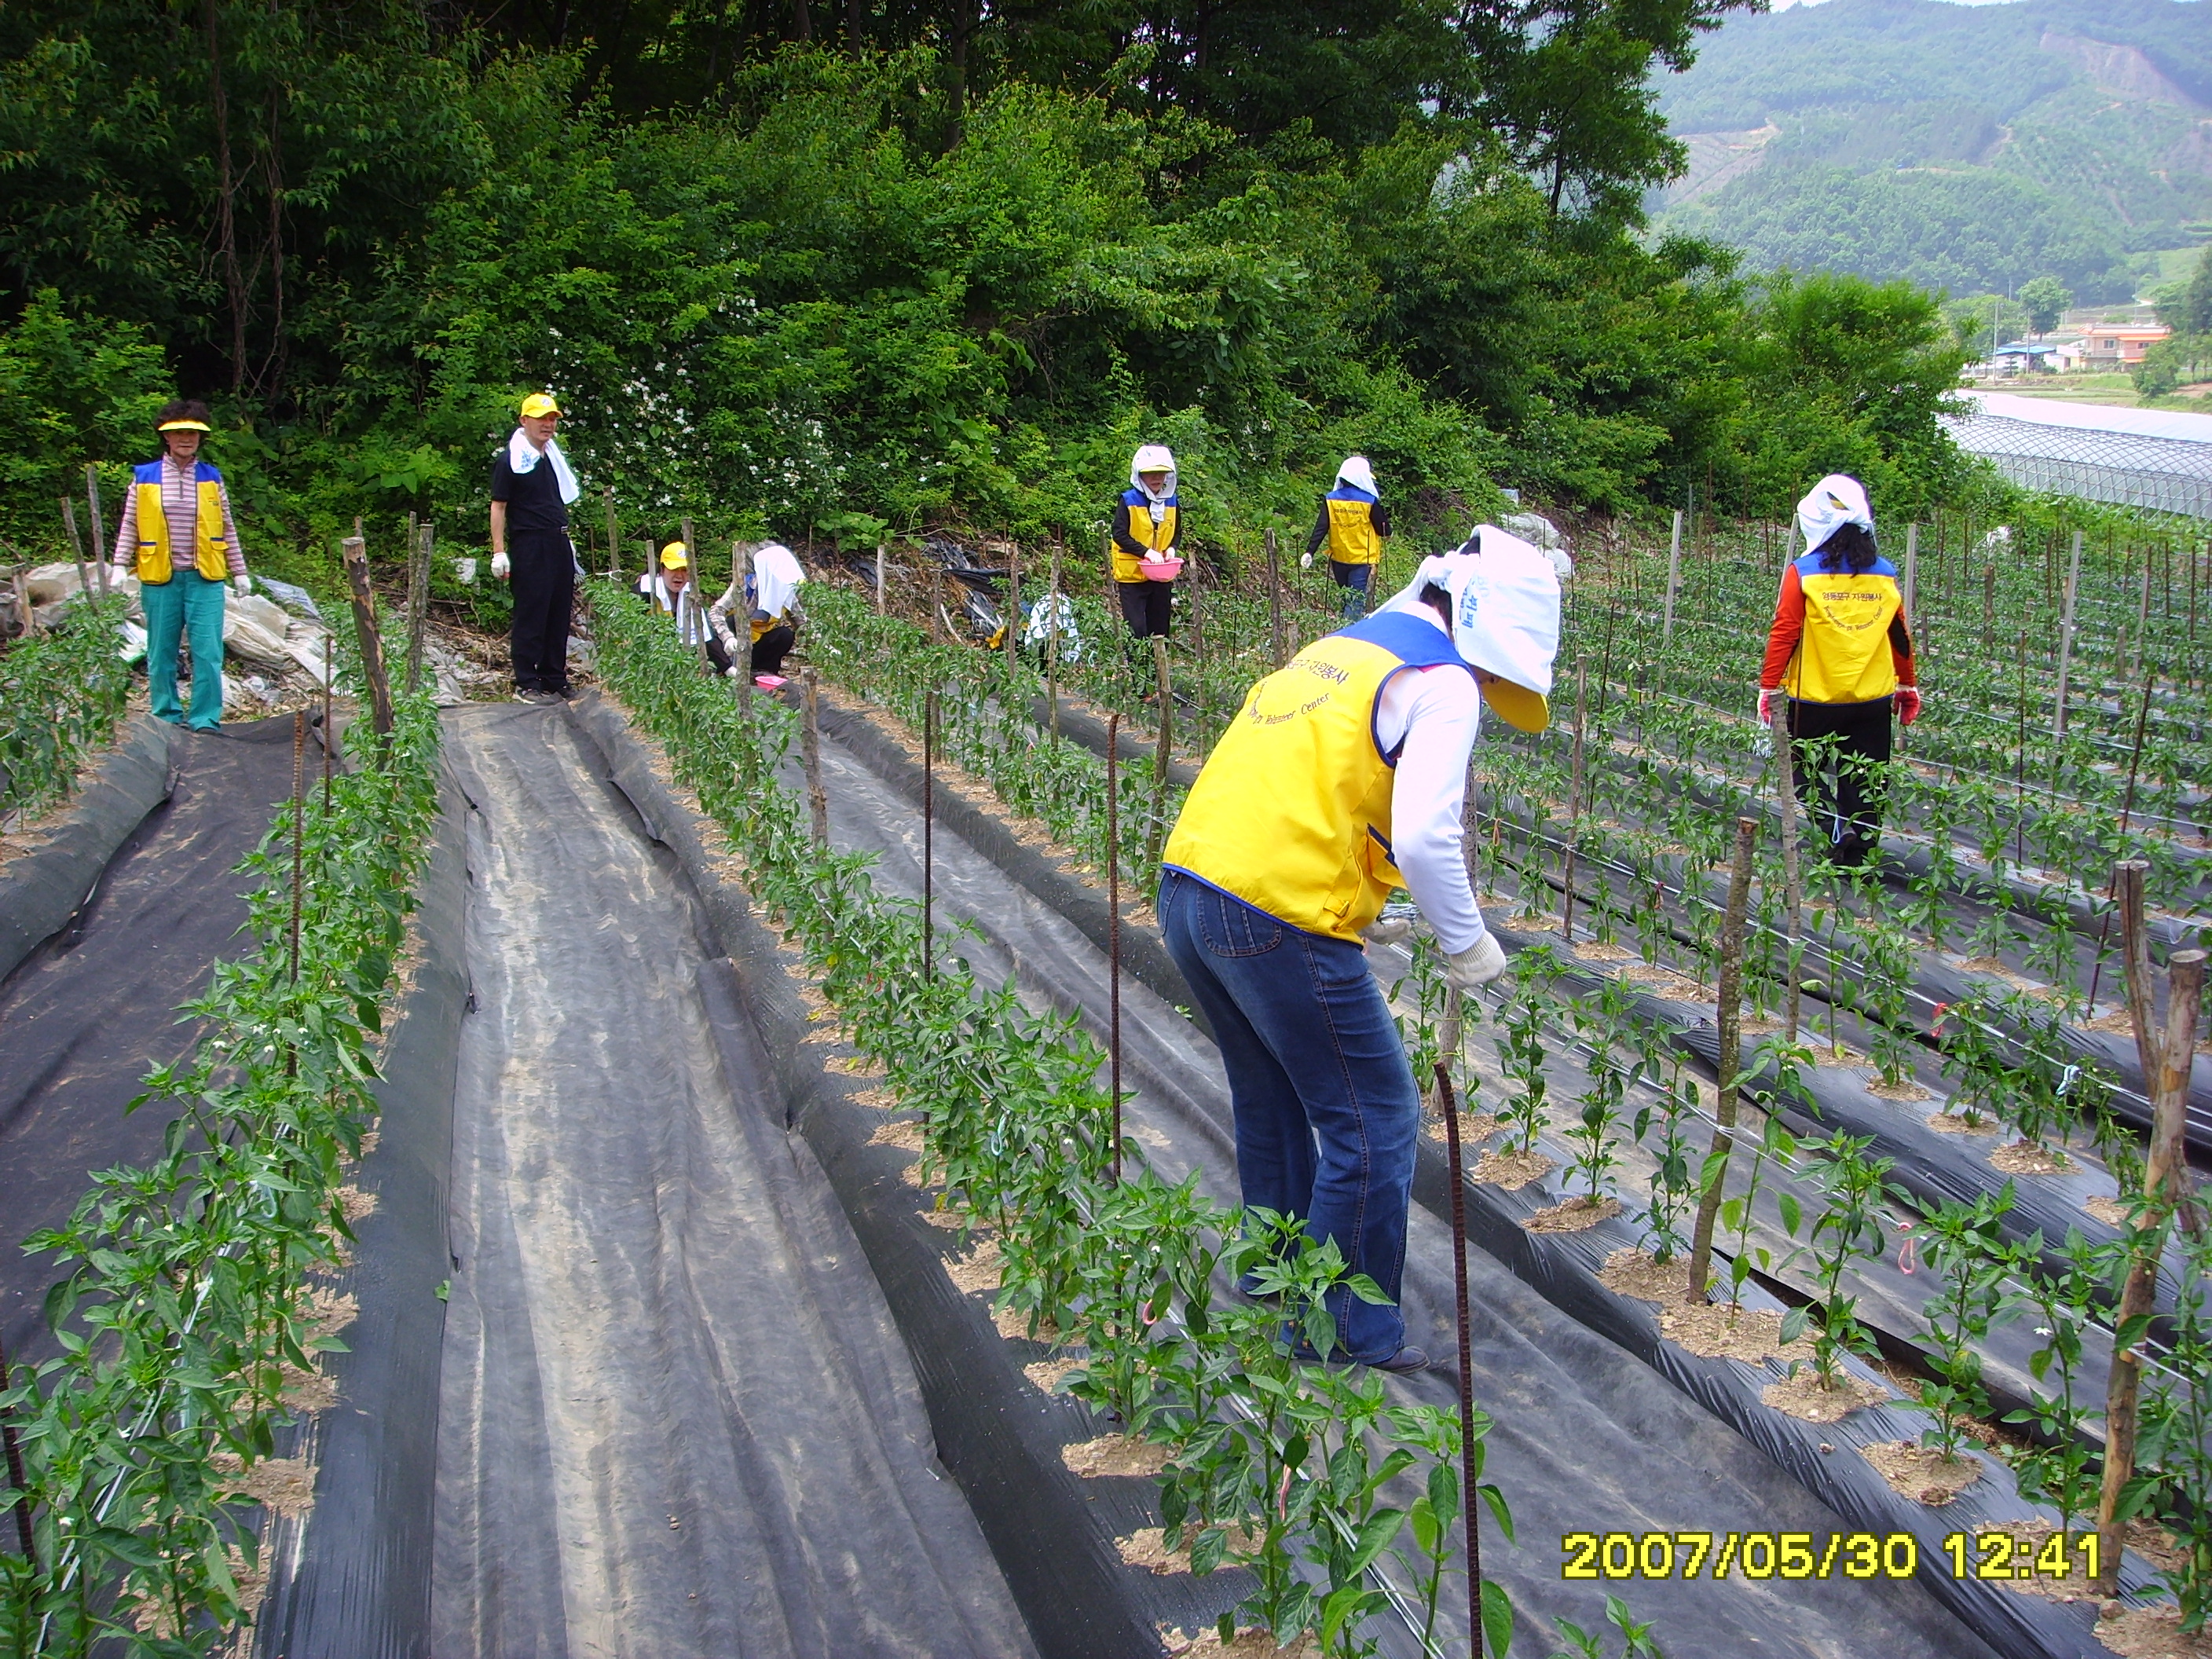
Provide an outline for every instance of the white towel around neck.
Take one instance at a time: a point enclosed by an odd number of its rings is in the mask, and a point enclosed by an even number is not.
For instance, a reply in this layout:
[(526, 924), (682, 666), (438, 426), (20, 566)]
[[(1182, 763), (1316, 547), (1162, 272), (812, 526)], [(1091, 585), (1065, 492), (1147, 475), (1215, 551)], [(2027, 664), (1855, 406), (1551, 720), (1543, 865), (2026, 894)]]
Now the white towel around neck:
[(549, 438), (545, 449), (541, 453), (531, 444), (524, 430), (519, 426), (510, 437), (507, 449), (510, 468), (516, 476), (525, 476), (534, 470), (541, 459), (550, 459), (562, 504), (573, 504), (580, 496), (580, 486), (556, 438)]

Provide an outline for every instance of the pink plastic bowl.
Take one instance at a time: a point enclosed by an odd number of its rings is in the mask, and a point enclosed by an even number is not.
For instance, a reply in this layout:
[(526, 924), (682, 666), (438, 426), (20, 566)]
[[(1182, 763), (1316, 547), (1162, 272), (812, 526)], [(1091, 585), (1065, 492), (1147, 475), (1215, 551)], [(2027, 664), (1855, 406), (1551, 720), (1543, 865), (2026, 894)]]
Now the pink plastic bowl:
[(1139, 569), (1146, 580), (1159, 581), (1172, 581), (1177, 578), (1182, 567), (1182, 559), (1176, 558), (1152, 560), (1139, 560)]

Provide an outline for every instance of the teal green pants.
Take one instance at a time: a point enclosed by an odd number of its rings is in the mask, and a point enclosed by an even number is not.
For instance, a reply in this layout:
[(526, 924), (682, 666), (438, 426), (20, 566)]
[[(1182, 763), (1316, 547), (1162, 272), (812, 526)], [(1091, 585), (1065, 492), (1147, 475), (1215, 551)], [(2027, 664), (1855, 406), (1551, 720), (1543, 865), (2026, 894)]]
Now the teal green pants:
[[(148, 659), (151, 711), (157, 719), (200, 730), (216, 729), (222, 713), (222, 678), (225, 584), (204, 578), (196, 570), (181, 569), (165, 583), (143, 585), (139, 592), (148, 628)], [(179, 639), (189, 641), (193, 668), (190, 714), (180, 707), (177, 686)]]

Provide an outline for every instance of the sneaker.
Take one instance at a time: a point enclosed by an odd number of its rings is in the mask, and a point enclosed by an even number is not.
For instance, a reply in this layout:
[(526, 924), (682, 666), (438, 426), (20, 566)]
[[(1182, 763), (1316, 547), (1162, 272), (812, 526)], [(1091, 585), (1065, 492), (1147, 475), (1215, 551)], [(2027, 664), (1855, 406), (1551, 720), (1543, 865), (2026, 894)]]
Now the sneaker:
[(555, 694), (538, 688), (524, 688), (517, 690), (514, 695), (514, 701), (525, 704), (544, 705), (557, 702), (562, 700)]
[(572, 685), (564, 684), (559, 687), (549, 689), (547, 695), (554, 699), (563, 702), (572, 701), (577, 693)]
[(1431, 1362), (1425, 1350), (1416, 1346), (1407, 1345), (1387, 1359), (1373, 1363), (1372, 1369), (1396, 1374), (1409, 1374), (1426, 1370)]

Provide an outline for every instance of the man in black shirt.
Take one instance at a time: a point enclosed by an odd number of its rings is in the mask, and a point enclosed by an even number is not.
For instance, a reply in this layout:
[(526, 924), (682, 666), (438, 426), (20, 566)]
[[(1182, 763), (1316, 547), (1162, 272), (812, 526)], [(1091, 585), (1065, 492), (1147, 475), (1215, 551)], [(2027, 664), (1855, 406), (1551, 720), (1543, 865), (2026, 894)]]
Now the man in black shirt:
[(494, 457), (491, 476), (490, 540), (494, 577), (513, 582), (511, 643), (517, 701), (547, 702), (569, 696), (566, 657), (574, 592), (574, 554), (568, 533), (568, 506), (580, 492), (554, 435), (562, 411), (552, 395), (539, 392), (523, 400), (517, 431)]

